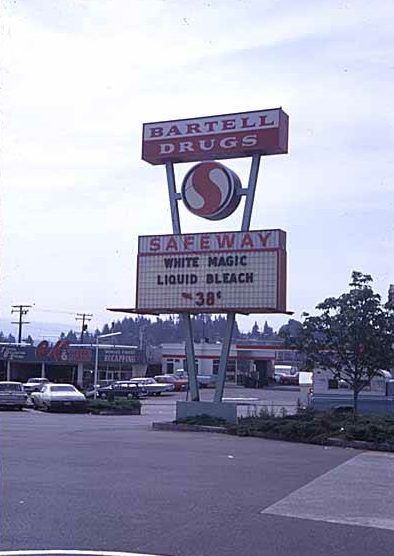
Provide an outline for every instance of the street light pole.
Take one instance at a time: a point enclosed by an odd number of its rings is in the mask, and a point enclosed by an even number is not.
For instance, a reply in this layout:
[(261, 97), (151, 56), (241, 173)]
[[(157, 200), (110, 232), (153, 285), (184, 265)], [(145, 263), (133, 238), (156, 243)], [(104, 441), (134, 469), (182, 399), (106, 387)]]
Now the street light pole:
[(95, 357), (94, 378), (94, 394), (93, 392), (94, 399), (97, 399), (97, 391), (96, 389), (98, 377), (98, 363), (99, 343), (99, 339), (104, 338), (120, 335), (123, 333), (121, 332), (115, 332), (113, 333), (103, 334), (96, 337)]

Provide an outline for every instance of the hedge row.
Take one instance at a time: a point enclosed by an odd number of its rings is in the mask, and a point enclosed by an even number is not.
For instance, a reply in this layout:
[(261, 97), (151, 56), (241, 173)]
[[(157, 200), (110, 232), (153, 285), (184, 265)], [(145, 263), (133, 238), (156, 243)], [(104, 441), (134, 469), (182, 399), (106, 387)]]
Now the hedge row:
[(352, 414), (340, 413), (320, 413), (308, 411), (304, 411), (291, 416), (284, 414), (277, 416), (264, 412), (257, 416), (240, 418), (236, 424), (230, 424), (218, 419), (212, 418), (206, 415), (182, 420), (183, 423), (198, 425), (224, 426), (230, 434), (241, 436), (255, 436), (267, 438), (321, 444), (331, 438), (335, 438), (347, 441), (364, 441), (378, 446), (382, 444), (394, 448), (394, 416), (372, 416), (360, 415), (355, 423)]
[(117, 399), (113, 401), (103, 400), (96, 399), (98, 400), (90, 400), (88, 403), (88, 412), (93, 413), (109, 413), (135, 414), (139, 414), (141, 410), (141, 402), (136, 399)]

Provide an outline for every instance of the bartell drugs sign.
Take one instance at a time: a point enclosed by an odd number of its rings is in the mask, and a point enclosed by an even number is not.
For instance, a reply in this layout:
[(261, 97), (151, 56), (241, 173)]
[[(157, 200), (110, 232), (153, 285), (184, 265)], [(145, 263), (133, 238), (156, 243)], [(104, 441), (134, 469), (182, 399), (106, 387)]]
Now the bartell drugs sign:
[(243, 312), (247, 313), (286, 312), (286, 233), (281, 230), (258, 230), (238, 232), (213, 232), (209, 233), (155, 236), (140, 236), (137, 263), (137, 289), (136, 310), (155, 313), (180, 313), (184, 312), (207, 313)]
[(143, 124), (142, 159), (152, 164), (164, 164), (168, 162), (189, 162), (207, 160), (236, 158), (250, 156), (254, 154), (268, 155), (279, 154), (284, 154), (288, 152), (288, 115), (280, 108), (257, 111), (187, 119)]

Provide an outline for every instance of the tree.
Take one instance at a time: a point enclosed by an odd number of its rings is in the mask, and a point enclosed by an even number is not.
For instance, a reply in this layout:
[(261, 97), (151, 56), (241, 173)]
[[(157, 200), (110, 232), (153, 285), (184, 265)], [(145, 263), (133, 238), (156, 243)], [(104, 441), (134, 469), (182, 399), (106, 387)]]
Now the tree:
[(261, 335), (259, 327), (256, 321), (255, 322), (252, 328), (250, 336), (249, 335), (250, 339), (257, 340), (261, 339)]
[(294, 319), (289, 319), (287, 324), (281, 326), (278, 332), (279, 337), (285, 338), (287, 340), (293, 342), (297, 339), (298, 335), (302, 332), (302, 324), (298, 321)]
[(302, 328), (291, 344), (306, 355), (307, 361), (323, 369), (331, 371), (335, 378), (344, 380), (353, 392), (353, 414), (356, 419), (358, 412), (358, 400), (360, 392), (369, 385), (373, 377), (381, 370), (389, 370), (394, 364), (394, 311), (387, 305), (382, 305), (380, 295), (375, 293), (371, 287), (372, 277), (353, 270), (350, 285), (350, 290), (336, 298), (332, 297), (326, 299), (315, 308), (321, 312), (317, 317), (304, 314), (305, 319), (302, 324)]

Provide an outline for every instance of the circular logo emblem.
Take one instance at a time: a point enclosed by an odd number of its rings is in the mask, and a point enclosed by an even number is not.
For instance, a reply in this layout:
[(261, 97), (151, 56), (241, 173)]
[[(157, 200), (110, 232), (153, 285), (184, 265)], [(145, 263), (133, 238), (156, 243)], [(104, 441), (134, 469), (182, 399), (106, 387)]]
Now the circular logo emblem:
[(184, 203), (189, 211), (198, 216), (211, 220), (217, 220), (225, 218), (234, 212), (240, 203), (241, 182), (236, 173), (218, 162), (202, 162), (193, 167), (186, 175), (182, 184), (182, 196)]

